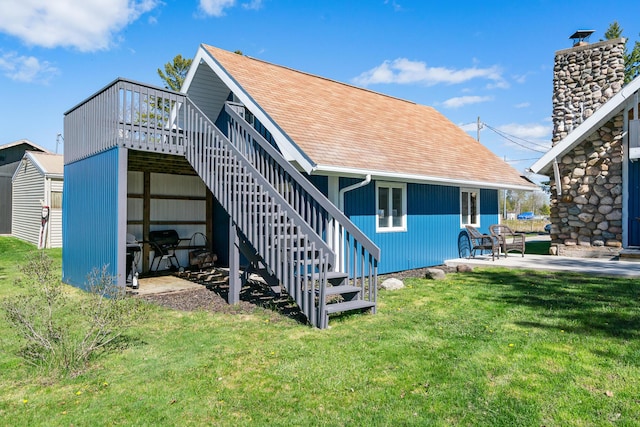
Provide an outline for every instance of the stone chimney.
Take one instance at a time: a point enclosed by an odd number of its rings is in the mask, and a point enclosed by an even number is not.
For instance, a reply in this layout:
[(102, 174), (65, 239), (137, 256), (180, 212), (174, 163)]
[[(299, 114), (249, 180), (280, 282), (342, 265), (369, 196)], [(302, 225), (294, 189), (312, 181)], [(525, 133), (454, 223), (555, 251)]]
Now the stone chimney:
[[(568, 153), (558, 160), (559, 184), (563, 187), (558, 191), (555, 178), (551, 180), (551, 194), (552, 250), (561, 255), (593, 257), (617, 255), (622, 245), (622, 147), (623, 119), (621, 113), (589, 135)], [(620, 38), (587, 44), (582, 40), (571, 48), (555, 52), (553, 87), (553, 126), (552, 145), (558, 143), (622, 89), (624, 81), (624, 39)]]
[(619, 38), (590, 44), (582, 40), (571, 48), (556, 52), (554, 66), (553, 91), (553, 133), (552, 140), (553, 146), (592, 114), (614, 95), (621, 90), (624, 82), (624, 55), (625, 39)]

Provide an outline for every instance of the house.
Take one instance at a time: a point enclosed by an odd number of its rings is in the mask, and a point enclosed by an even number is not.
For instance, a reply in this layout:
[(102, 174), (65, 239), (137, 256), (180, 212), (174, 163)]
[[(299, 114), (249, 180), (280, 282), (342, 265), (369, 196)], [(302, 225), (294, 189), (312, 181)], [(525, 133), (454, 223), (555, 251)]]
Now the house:
[[(312, 323), (324, 328), (328, 314), (352, 309), (375, 308), (378, 274), (441, 264), (447, 258), (458, 257), (458, 236), (466, 223), (485, 229), (499, 221), (498, 196), (499, 189), (536, 189), (534, 185), (435, 110), (425, 106), (201, 44), (180, 94), (119, 78), (65, 114), (65, 171), (63, 280), (81, 287), (88, 270), (107, 263), (122, 284), (125, 280), (125, 234), (133, 234), (142, 244), (142, 273), (153, 264), (156, 251), (149, 242), (150, 232), (169, 228), (186, 239), (195, 232), (205, 233), (212, 248), (230, 268), (230, 302), (237, 301), (240, 283), (235, 272), (241, 263), (280, 284), (301, 307)], [(187, 264), (188, 249), (177, 249), (176, 258), (181, 267)], [(344, 303), (325, 304), (325, 295), (342, 294)]]
[(40, 248), (53, 248), (62, 246), (62, 229), (63, 155), (40, 152), (26, 151), (12, 178), (12, 231), (13, 236), (34, 244)]
[(618, 255), (623, 249), (640, 246), (640, 168), (639, 103), (640, 77), (624, 85), (624, 39), (620, 38), (591, 44), (584, 43), (556, 52), (554, 74), (553, 118), (554, 126), (553, 147), (531, 166), (531, 171), (551, 176), (551, 226), (552, 249), (556, 254), (587, 257)]
[(22, 139), (0, 146), (0, 234), (11, 234), (11, 227), (12, 219), (11, 215), (12, 207), (12, 186), (11, 179), (16, 169), (27, 150), (43, 152), (48, 153), (48, 150), (26, 139)]

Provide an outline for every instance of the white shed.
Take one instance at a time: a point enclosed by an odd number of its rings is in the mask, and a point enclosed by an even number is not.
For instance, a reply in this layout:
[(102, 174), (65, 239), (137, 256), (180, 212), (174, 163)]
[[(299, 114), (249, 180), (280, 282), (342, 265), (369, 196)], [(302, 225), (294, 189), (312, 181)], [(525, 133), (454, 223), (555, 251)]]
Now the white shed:
[(63, 174), (64, 166), (63, 155), (27, 151), (12, 178), (12, 235), (41, 247), (52, 248), (62, 246), (62, 208)]

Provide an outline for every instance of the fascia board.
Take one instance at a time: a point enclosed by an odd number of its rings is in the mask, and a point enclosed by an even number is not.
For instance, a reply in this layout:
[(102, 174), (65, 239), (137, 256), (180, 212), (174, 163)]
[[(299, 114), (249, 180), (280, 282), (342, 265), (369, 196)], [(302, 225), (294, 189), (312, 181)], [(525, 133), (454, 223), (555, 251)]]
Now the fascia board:
[(542, 173), (547, 172), (554, 160), (561, 157), (572, 149), (595, 130), (599, 128), (621, 110), (624, 108), (625, 101), (640, 89), (640, 77), (637, 77), (588, 118), (566, 137), (548, 151), (537, 161), (530, 168), (533, 173)]
[(491, 189), (505, 189), (531, 191), (536, 191), (539, 187), (533, 183), (529, 186), (525, 185), (520, 186), (512, 184), (493, 183), (481, 181), (463, 180), (411, 174), (402, 174), (389, 172), (350, 168), (346, 168), (324, 165), (318, 165), (314, 172), (314, 175), (333, 175), (347, 177), (361, 177), (370, 174), (373, 179), (383, 179), (422, 184), (430, 184), (461, 187), (471, 187)]
[(181, 92), (186, 93), (194, 77), (198, 65), (203, 62), (207, 64), (211, 69), (265, 127), (270, 132), (284, 156), (286, 160), (290, 162), (294, 161), (298, 163), (306, 173), (310, 173), (315, 169), (316, 165), (286, 134), (275, 122), (224, 68), (205, 48), (201, 45), (193, 61), (182, 88)]

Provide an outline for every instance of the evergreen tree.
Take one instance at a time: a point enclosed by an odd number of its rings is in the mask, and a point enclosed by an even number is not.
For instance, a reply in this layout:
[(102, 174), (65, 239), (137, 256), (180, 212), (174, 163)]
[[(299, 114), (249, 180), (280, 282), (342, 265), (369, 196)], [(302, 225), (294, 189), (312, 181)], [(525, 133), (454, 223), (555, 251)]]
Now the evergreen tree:
[(173, 61), (165, 64), (164, 68), (164, 72), (159, 68), (157, 71), (159, 76), (165, 83), (165, 88), (174, 90), (175, 91), (179, 91), (186, 77), (188, 71), (192, 62), (192, 59), (186, 59), (179, 54), (174, 57)]
[[(628, 38), (625, 42), (624, 60), (625, 68), (625, 75), (624, 84), (628, 83), (635, 78), (640, 75), (640, 41), (636, 41), (631, 52), (629, 54), (627, 47)], [(609, 40), (622, 37), (623, 30), (615, 20), (609, 27), (605, 33), (605, 39)]]

